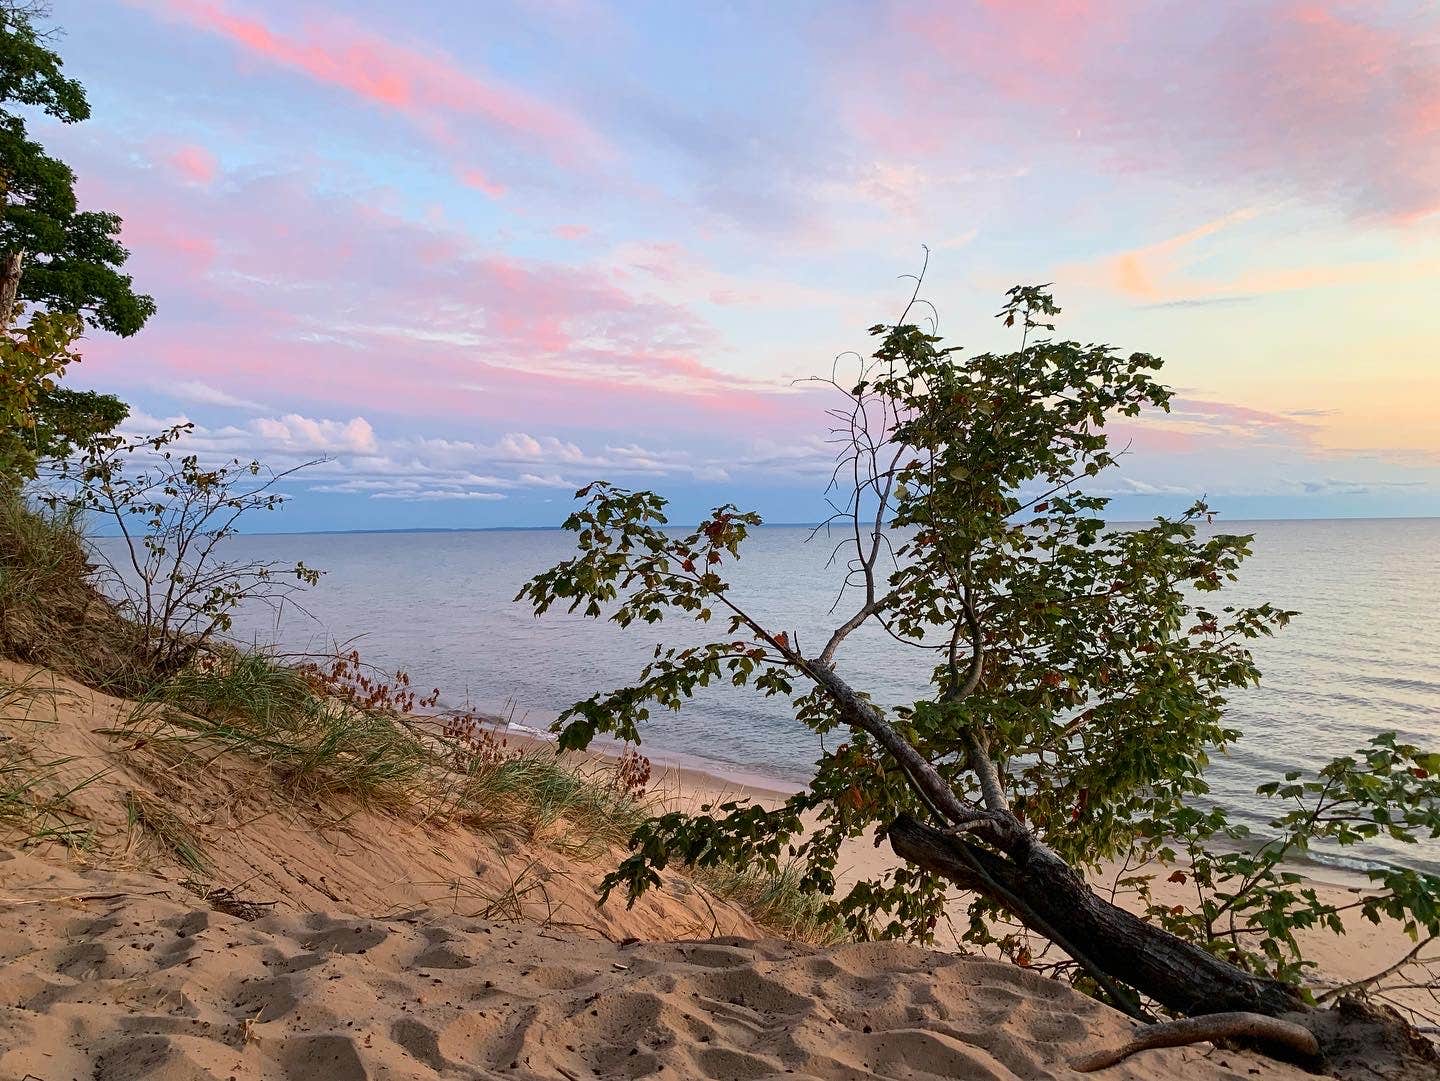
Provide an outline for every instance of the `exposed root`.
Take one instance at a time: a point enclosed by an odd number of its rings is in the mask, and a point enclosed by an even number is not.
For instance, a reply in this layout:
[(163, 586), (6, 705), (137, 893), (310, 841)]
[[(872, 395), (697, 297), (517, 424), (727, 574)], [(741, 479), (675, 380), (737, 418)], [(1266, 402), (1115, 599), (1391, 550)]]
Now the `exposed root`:
[(1308, 1029), (1294, 1022), (1251, 1012), (1228, 1012), (1170, 1021), (1142, 1028), (1125, 1044), (1081, 1057), (1072, 1062), (1072, 1068), (1079, 1072), (1092, 1072), (1112, 1066), (1141, 1051), (1225, 1039), (1252, 1040), (1289, 1049), (1308, 1059), (1319, 1058), (1320, 1047), (1315, 1035)]

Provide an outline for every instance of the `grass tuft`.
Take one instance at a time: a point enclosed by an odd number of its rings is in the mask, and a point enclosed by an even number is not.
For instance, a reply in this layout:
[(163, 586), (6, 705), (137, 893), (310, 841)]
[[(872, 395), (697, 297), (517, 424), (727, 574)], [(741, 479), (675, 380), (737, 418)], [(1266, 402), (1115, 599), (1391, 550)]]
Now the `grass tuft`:
[(209, 862), (204, 855), (202, 844), (187, 824), (175, 813), (153, 798), (132, 791), (127, 794), (126, 803), (127, 818), (133, 839), (148, 838), (158, 845), (166, 854), (174, 858), (197, 875), (205, 876), (209, 874)]
[(598, 849), (624, 843), (648, 815), (647, 803), (620, 789), (609, 766), (599, 765), (584, 771), (565, 761), (551, 748), (539, 747), (515, 752), (499, 761), (476, 761), (467, 768), (452, 773), (439, 790), (441, 797), (429, 812), (434, 819), (478, 828), (519, 830), (529, 840), (548, 840), (578, 856), (593, 855)]
[(750, 867), (719, 865), (705, 868), (691, 868), (689, 874), (699, 883), (717, 896), (730, 901), (745, 911), (759, 927), (778, 938), (820, 945), (830, 945), (848, 940), (852, 937), (843, 924), (825, 913), (826, 898), (801, 886), (802, 871), (790, 864), (775, 873)]
[(74, 850), (88, 850), (93, 840), (92, 830), (71, 804), (70, 797), (104, 774), (98, 773), (72, 784), (62, 778), (62, 769), (75, 759), (62, 758), (40, 761), (25, 751), (15, 733), (21, 725), (46, 724), (35, 716), (37, 703), (53, 697), (54, 691), (34, 679), (18, 684), (0, 678), (0, 841), (24, 847), (54, 841)]
[(314, 694), (302, 674), (262, 654), (227, 650), (204, 658), (140, 698), (125, 727), (110, 734), (136, 737), (174, 756), (218, 750), (239, 753), (262, 763), (286, 792), (322, 801), (350, 800), (372, 810), (399, 812), (412, 808), (423, 796), (427, 771), (436, 755), (417, 736), (391, 717), (369, 712)]

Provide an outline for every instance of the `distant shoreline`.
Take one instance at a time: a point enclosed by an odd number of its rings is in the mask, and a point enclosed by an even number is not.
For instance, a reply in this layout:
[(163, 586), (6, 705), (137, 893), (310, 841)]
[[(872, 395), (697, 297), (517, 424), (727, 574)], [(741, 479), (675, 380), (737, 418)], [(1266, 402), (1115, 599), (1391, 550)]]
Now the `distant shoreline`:
[[(456, 534), (481, 533), (550, 532), (564, 531), (565, 526), (553, 525), (427, 527), (334, 529), (310, 529), (242, 532), (235, 535), (244, 537)], [(1421, 522), (1440, 521), (1440, 515), (1358, 515), (1354, 516), (1251, 518), (1220, 519), (1216, 524), (1227, 526), (1254, 524), (1352, 522)], [(823, 523), (805, 522), (763, 522), (754, 529), (813, 529)], [(1107, 521), (1106, 526), (1139, 525), (1149, 524), (1153, 519), (1127, 519)], [(95, 534), (95, 539), (118, 539), (120, 534)], [(692, 527), (675, 525), (664, 527), (675, 531)]]

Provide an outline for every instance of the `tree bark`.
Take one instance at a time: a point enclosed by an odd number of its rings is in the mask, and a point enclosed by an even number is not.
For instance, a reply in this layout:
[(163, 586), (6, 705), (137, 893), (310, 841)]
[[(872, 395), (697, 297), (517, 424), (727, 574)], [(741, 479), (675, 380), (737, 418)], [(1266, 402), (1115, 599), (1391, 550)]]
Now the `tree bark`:
[[(975, 870), (975, 866), (1034, 910), (1033, 914), (1059, 930), (1103, 972), (1176, 1012), (1186, 1015), (1245, 1011), (1277, 1016), (1306, 1010), (1298, 992), (1284, 983), (1250, 974), (1100, 898), (1089, 887), (1082, 877), (1038, 841), (1003, 856), (902, 814), (889, 828), (890, 844), (898, 856), (963, 888), (1005, 903)], [(1016, 916), (1026, 921), (1026, 913), (1014, 912)]]
[(8, 332), (15, 308), (22, 271), (23, 261), (23, 251), (17, 251), (0, 253), (0, 332)]

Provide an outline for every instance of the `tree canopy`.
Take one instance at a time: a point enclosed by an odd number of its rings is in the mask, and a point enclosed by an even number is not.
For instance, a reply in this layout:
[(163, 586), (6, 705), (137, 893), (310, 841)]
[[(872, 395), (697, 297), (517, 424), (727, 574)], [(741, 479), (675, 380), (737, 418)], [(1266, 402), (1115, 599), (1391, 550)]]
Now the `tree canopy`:
[[(134, 291), (132, 279), (122, 269), (129, 253), (118, 240), (122, 221), (115, 213), (77, 209), (74, 171), (31, 138), (22, 109), (36, 110), (67, 125), (88, 119), (91, 110), (80, 82), (64, 74), (63, 63), (47, 36), (35, 28), (33, 8), (15, 4), (0, 5), (0, 262), (8, 262), (19, 300), (51, 311), (80, 314), (93, 326), (124, 336), (135, 334), (155, 311), (154, 299)], [(9, 311), (0, 312), (8, 323)]]
[(69, 365), (81, 359), (74, 346), (87, 324), (125, 336), (136, 333), (156, 310), (152, 298), (134, 291), (132, 280), (122, 269), (129, 255), (118, 239), (122, 220), (113, 213), (77, 209), (74, 172), (29, 136), (24, 110), (36, 111), (68, 125), (87, 119), (91, 111), (81, 84), (63, 73), (63, 62), (53, 47), (54, 32), (40, 32), (34, 22), (45, 13), (42, 5), (0, 0), (0, 369), (0, 481), (11, 484), (32, 478), (41, 459), (64, 455), (116, 427), (128, 415), (128, 406), (114, 396), (59, 385)]

